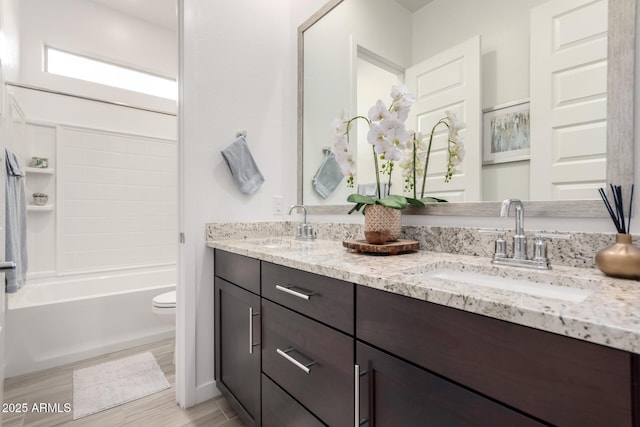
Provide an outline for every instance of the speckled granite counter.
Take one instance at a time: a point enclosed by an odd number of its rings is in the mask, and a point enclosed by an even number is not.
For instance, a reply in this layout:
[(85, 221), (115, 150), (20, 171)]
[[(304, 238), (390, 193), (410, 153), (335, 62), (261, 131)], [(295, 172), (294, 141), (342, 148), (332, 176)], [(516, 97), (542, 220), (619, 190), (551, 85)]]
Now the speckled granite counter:
[[(597, 270), (554, 265), (553, 270), (544, 272), (512, 267), (493, 266), (488, 258), (423, 251), (395, 256), (373, 256), (354, 253), (342, 247), (341, 241), (317, 240), (312, 243), (299, 242), (289, 238), (252, 238), (217, 240), (208, 238), (208, 246), (282, 265), (347, 281), (362, 285), (483, 315), (635, 353), (640, 353), (640, 282), (607, 278)], [(496, 277), (538, 282), (541, 289), (550, 289), (551, 295), (543, 295), (536, 291), (514, 291), (509, 288), (471, 285), (449, 277), (433, 275), (440, 271), (475, 272)], [(568, 287), (573, 291), (563, 292)]]

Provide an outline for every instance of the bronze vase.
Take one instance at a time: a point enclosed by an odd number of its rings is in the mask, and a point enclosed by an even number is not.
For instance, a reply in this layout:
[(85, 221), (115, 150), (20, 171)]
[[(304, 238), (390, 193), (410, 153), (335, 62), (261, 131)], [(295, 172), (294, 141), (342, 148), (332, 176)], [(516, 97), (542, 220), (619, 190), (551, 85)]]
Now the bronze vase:
[(598, 267), (605, 275), (618, 278), (631, 279), (640, 280), (640, 249), (632, 245), (631, 234), (616, 234), (616, 244), (599, 251), (596, 256), (596, 263)]

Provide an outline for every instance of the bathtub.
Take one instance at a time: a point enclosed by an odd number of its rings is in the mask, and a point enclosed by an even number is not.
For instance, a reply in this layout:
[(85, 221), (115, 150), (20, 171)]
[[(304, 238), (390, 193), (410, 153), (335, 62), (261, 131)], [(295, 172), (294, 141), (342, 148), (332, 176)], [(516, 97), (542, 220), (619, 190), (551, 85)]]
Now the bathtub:
[(152, 298), (161, 293), (175, 289), (176, 269), (172, 267), (157, 269), (70, 277), (30, 281), (16, 293), (7, 295), (5, 347), (5, 374), (7, 378), (56, 366), (172, 337), (175, 333), (175, 326), (161, 323), (151, 311)]

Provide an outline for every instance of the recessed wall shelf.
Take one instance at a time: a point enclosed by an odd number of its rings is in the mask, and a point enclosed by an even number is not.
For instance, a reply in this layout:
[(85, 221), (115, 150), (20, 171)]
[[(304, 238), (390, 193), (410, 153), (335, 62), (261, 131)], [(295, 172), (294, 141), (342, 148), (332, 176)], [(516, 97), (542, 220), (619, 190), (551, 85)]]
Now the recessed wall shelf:
[(53, 211), (54, 207), (53, 205), (46, 205), (42, 206), (34, 205), (27, 205), (27, 211), (32, 212), (40, 212)]
[(55, 172), (55, 170), (50, 168), (41, 168), (29, 167), (25, 167), (25, 169), (26, 173), (41, 174), (46, 174), (53, 175)]

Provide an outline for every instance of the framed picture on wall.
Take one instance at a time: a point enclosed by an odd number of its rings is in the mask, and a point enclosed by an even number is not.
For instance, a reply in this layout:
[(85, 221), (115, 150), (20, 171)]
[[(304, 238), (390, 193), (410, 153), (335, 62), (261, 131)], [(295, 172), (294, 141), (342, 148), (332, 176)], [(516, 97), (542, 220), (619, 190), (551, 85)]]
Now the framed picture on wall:
[(483, 111), (483, 164), (492, 164), (526, 160), (530, 158), (530, 116), (528, 100), (520, 100), (514, 102), (493, 107)]

